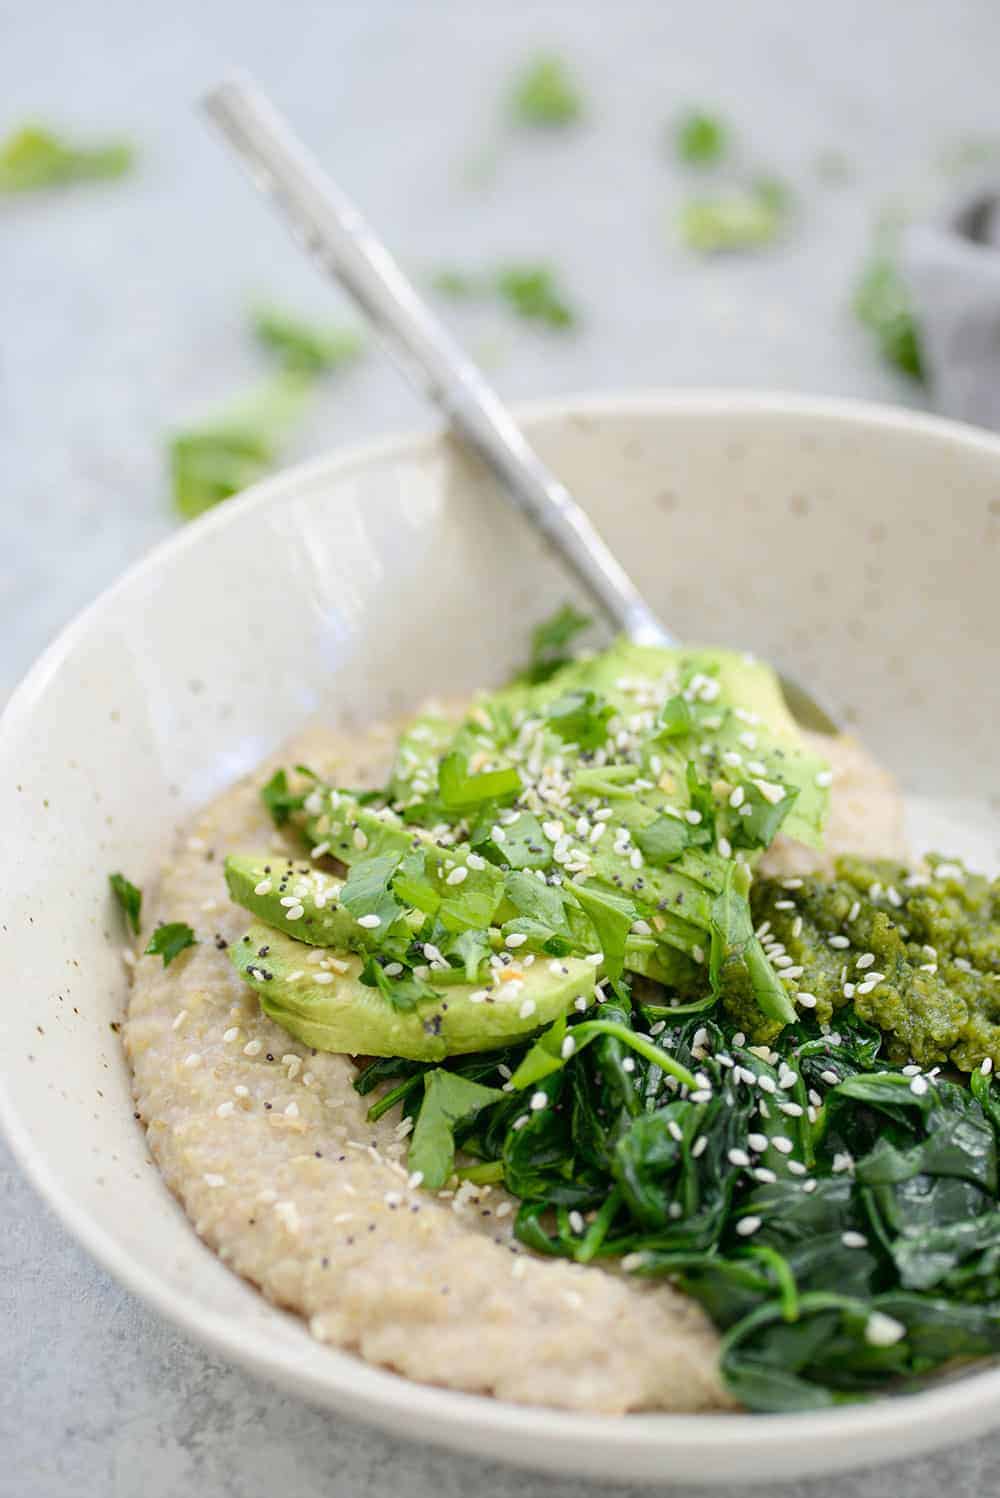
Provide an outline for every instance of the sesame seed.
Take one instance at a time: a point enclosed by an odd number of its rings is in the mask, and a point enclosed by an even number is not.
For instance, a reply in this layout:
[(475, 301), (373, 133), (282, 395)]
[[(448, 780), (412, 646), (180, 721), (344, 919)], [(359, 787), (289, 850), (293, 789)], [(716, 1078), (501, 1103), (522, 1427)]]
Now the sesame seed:
[(834, 1155), (832, 1166), (833, 1173), (842, 1173), (852, 1171), (854, 1164), (854, 1160), (852, 1155), (847, 1152), (839, 1152)]
[(525, 933), (519, 933), (515, 932), (506, 936), (505, 941), (506, 947), (513, 949), (519, 948), (527, 942), (528, 938)]
[(569, 1059), (574, 1053), (576, 1046), (576, 1041), (572, 1035), (566, 1035), (561, 1043), (560, 1052), (562, 1059)]
[(745, 792), (743, 786), (736, 786), (730, 794), (729, 799), (729, 805), (734, 809), (738, 809), (743, 803), (745, 799)]
[(727, 1157), (730, 1163), (736, 1166), (741, 1167), (749, 1166), (750, 1162), (750, 1158), (746, 1151), (740, 1148), (735, 1147), (728, 1150)]
[(794, 910), (796, 907), (794, 900), (780, 900), (775, 902), (774, 909), (785, 910)]
[(838, 949), (847, 949), (850, 945), (850, 940), (846, 936), (838, 935), (834, 935), (829, 938), (829, 944), (831, 948)]
[(353, 844), (356, 849), (363, 851), (367, 849), (369, 840), (365, 832), (360, 827), (356, 827), (353, 833)]
[(752, 1133), (747, 1136), (748, 1145), (756, 1152), (764, 1152), (767, 1148), (769, 1142), (767, 1136), (761, 1133)]
[(628, 1073), (632, 1073), (635, 1068), (635, 1059), (632, 1057), (626, 1057), (621, 1061), (622, 1070)]
[(815, 784), (820, 788), (828, 788), (832, 785), (833, 777), (832, 772), (828, 770), (824, 770), (817, 773), (815, 777)]
[(446, 879), (446, 883), (451, 886), (457, 886), (464, 882), (468, 876), (468, 868), (463, 865), (459, 865), (448, 874)]
[(786, 1162), (786, 1166), (789, 1172), (794, 1175), (804, 1175), (808, 1172), (805, 1164), (799, 1161), (790, 1159)]
[(211, 1188), (218, 1188), (225, 1185), (225, 1178), (219, 1174), (209, 1173), (203, 1176), (204, 1183)]
[(780, 1153), (788, 1155), (792, 1153), (794, 1148), (793, 1141), (784, 1136), (776, 1135), (771, 1138), (771, 1145)]
[(762, 1224), (762, 1219), (758, 1216), (749, 1215), (739, 1220), (736, 1225), (736, 1230), (737, 1234), (744, 1237), (748, 1237), (756, 1233)]
[(286, 920), (293, 921), (300, 919), (304, 914), (304, 908), (301, 903), (297, 903), (286, 911)]
[(923, 1096), (928, 1092), (930, 1084), (926, 1078), (922, 1076), (914, 1076), (911, 1080), (909, 1086), (911, 1092), (917, 1096)]
[(231, 1115), (235, 1109), (235, 1105), (232, 1101), (228, 1100), (222, 1103), (217, 1107), (216, 1112), (218, 1117), (223, 1118)]
[(263, 1042), (259, 1039), (251, 1039), (243, 1048), (243, 1054), (253, 1057), (259, 1055), (263, 1049)]
[(708, 1144), (708, 1138), (704, 1135), (700, 1135), (692, 1142), (690, 1154), (694, 1158), (699, 1158), (704, 1152)]
[(812, 1009), (816, 1007), (818, 1000), (814, 994), (805, 991), (801, 991), (796, 994), (796, 999), (801, 1006), (808, 1009)]
[(313, 978), (313, 982), (319, 985), (325, 985), (332, 984), (335, 980), (333, 972), (326, 971), (322, 971), (315, 974)]
[(867, 1238), (864, 1234), (851, 1230), (847, 1230), (841, 1236), (841, 1241), (845, 1247), (852, 1248), (862, 1248), (866, 1247), (868, 1242)]
[(188, 1016), (188, 1009), (181, 1009), (172, 1022), (171, 1028), (175, 1031), (181, 1028)]
[(875, 1311), (868, 1318), (865, 1328), (865, 1339), (871, 1345), (877, 1347), (887, 1347), (897, 1344), (906, 1334), (906, 1327), (896, 1319), (880, 1311)]
[(830, 1086), (835, 1086), (839, 1084), (839, 1080), (838, 1074), (828, 1069), (820, 1073), (821, 1080)]
[(991, 1057), (987, 1056), (982, 1061), (979, 1068), (982, 1075), (989, 1076), (993, 1070), (993, 1061)]
[(684, 812), (684, 818), (690, 825), (697, 825), (701, 823), (703, 814), (695, 809), (689, 809)]
[(358, 925), (366, 929), (376, 929), (381, 923), (381, 917), (375, 913), (370, 913), (358, 918)]
[(187, 1069), (192, 1069), (200, 1065), (202, 1059), (200, 1053), (190, 1053), (184, 1059), (182, 1065)]
[(254, 894), (258, 896), (264, 896), (269, 895), (272, 891), (272, 883), (270, 879), (265, 878), (258, 882), (254, 888)]

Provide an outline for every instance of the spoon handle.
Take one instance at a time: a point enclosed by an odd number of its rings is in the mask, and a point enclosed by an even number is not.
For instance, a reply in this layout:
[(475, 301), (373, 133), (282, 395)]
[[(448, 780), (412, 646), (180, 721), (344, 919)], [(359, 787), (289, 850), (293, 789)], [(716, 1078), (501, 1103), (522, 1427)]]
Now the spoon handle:
[(279, 208), (299, 242), (360, 306), (408, 377), (442, 409), (451, 425), (493, 470), (514, 502), (555, 547), (587, 591), (617, 627), (642, 644), (674, 643), (567, 488), (545, 467), (482, 374), (445, 329), (353, 205), (334, 184), (263, 93), (250, 80), (231, 79), (211, 90), (203, 101), (206, 110), (243, 163), (254, 183)]

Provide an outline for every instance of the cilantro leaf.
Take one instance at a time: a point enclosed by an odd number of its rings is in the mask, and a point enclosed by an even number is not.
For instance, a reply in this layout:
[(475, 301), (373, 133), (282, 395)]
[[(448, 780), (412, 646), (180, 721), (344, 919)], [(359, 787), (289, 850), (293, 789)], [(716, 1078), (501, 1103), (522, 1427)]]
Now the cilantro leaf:
[(438, 997), (433, 987), (406, 968), (400, 975), (391, 977), (376, 956), (370, 956), (365, 962), (360, 975), (360, 981), (369, 987), (376, 987), (394, 1009), (400, 1012), (411, 1012), (420, 1002)]
[(556, 55), (541, 55), (527, 66), (515, 81), (511, 96), (511, 107), (516, 122), (530, 127), (557, 128), (573, 124), (582, 114), (582, 98), (565, 62)]
[(688, 826), (676, 818), (660, 814), (654, 821), (645, 827), (633, 830), (632, 837), (647, 862), (653, 867), (662, 868), (675, 861), (682, 856), (690, 841)]
[(116, 872), (109, 876), (110, 886), (121, 907), (127, 923), (135, 935), (139, 934), (142, 896), (141, 890), (120, 873)]
[(449, 958), (455, 955), (465, 972), (466, 979), (470, 984), (477, 981), (482, 965), (491, 954), (492, 950), (486, 930), (469, 928), (457, 933), (445, 948), (444, 955)]
[(169, 467), (175, 506), (184, 519), (191, 519), (258, 480), (276, 460), (280, 447), (304, 412), (313, 382), (307, 376), (286, 371), (204, 425), (176, 431), (169, 442)]
[(510, 798), (520, 792), (522, 783), (517, 771), (510, 767), (473, 775), (469, 774), (467, 757), (459, 751), (453, 751), (440, 760), (438, 790), (442, 805), (449, 810), (462, 810), (478, 806), (484, 802)]
[(721, 993), (725, 969), (735, 962), (745, 967), (754, 996), (761, 1012), (784, 1025), (796, 1023), (796, 1010), (787, 991), (768, 960), (755, 933), (748, 897), (751, 881), (749, 870), (742, 864), (729, 862), (723, 889), (713, 902), (710, 924), (710, 952), (709, 973), (713, 994)]
[(390, 852), (354, 862), (350, 867), (348, 877), (340, 892), (340, 903), (355, 919), (362, 920), (366, 917), (378, 916), (378, 925), (372, 928), (383, 936), (403, 910), (390, 887), (402, 856), (399, 852)]
[(684, 737), (694, 731), (695, 724), (690, 705), (683, 696), (678, 694), (671, 697), (665, 702), (661, 712), (659, 731), (657, 737), (662, 738)]
[(165, 968), (186, 948), (197, 944), (197, 939), (191, 926), (183, 922), (174, 922), (159, 925), (154, 932), (145, 950), (145, 955), (161, 955)]
[(609, 978), (619, 978), (623, 970), (626, 941), (637, 912), (632, 902), (626, 898), (595, 886), (586, 884), (573, 886), (573, 893), (594, 927), (600, 949), (604, 955), (604, 966)]
[(512, 264), (500, 270), (496, 277), (496, 289), (511, 310), (523, 319), (541, 322), (555, 329), (565, 329), (575, 325), (577, 315), (559, 288), (552, 268), (544, 265)]
[(598, 749), (608, 740), (607, 722), (614, 714), (614, 708), (593, 691), (581, 689), (575, 689), (556, 699), (548, 708), (546, 717), (549, 727), (561, 738), (586, 750)]
[(505, 898), (520, 916), (535, 923), (549, 935), (569, 935), (569, 927), (563, 895), (559, 889), (544, 883), (532, 874), (513, 870), (505, 877), (504, 890)]
[(589, 628), (593, 622), (591, 617), (580, 612), (571, 604), (565, 603), (551, 616), (535, 627), (531, 639), (531, 652), (528, 666), (515, 676), (514, 681), (529, 685), (536, 685), (544, 682), (571, 659), (567, 649), (577, 635)]
[(285, 369), (313, 375), (327, 373), (357, 359), (364, 350), (364, 339), (357, 330), (346, 328), (317, 327), (300, 318), (274, 307), (261, 307), (253, 315), (253, 329), (257, 340), (266, 348), (279, 356)]
[(276, 826), (280, 827), (287, 822), (292, 811), (301, 809), (306, 798), (307, 792), (294, 793), (289, 790), (287, 772), (283, 769), (278, 769), (260, 791), (260, 797)]
[(411, 1172), (420, 1174), (424, 1188), (435, 1190), (444, 1186), (454, 1170), (456, 1126), (472, 1122), (483, 1108), (505, 1098), (500, 1090), (485, 1086), (441, 1067), (424, 1073), (424, 1094), (409, 1150), (408, 1167)]
[(490, 818), (482, 819), (473, 830), (471, 838), (472, 846), (493, 864), (508, 866), (513, 869), (546, 868), (551, 862), (551, 847), (544, 835), (539, 819), (532, 812), (520, 812), (516, 819), (502, 827), (502, 839), (498, 841), (493, 838), (494, 827)]
[(112, 141), (90, 146), (77, 146), (47, 128), (37, 125), (27, 125), (16, 131), (0, 144), (0, 194), (12, 194), (91, 180), (117, 178), (132, 168), (135, 153), (131, 145), (123, 141)]
[(926, 375), (920, 334), (907, 288), (894, 258), (885, 249), (871, 258), (864, 268), (855, 288), (853, 306), (856, 317), (874, 336), (878, 350), (883, 360), (914, 380), (923, 381)]
[(674, 148), (678, 159), (688, 165), (702, 166), (716, 163), (724, 156), (729, 144), (729, 133), (725, 124), (718, 116), (699, 109), (692, 109), (679, 118), (674, 128)]
[(769, 847), (799, 795), (798, 787), (785, 787), (785, 797), (776, 803), (770, 801), (751, 781), (744, 784), (744, 799), (740, 811), (746, 807), (750, 808), (749, 814), (736, 816), (732, 822), (731, 841), (734, 847), (751, 849)]

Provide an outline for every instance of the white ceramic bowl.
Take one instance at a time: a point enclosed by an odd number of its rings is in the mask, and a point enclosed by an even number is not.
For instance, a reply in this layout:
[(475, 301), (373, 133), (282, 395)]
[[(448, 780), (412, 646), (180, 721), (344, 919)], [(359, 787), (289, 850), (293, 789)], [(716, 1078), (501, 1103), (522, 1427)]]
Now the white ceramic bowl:
[[(570, 592), (560, 571), (503, 503), (488, 478), (440, 435), (389, 441), (324, 459), (275, 478), (182, 531), (132, 570), (61, 635), (14, 694), (0, 726), (0, 818), (7, 853), (0, 867), (2, 1116), (23, 1166), (68, 1227), (114, 1275), (198, 1339), (308, 1398), (425, 1439), (537, 1466), (614, 1479), (721, 1481), (788, 1477), (909, 1454), (975, 1434), (1000, 1418), (1000, 1370), (975, 1374), (911, 1398), (804, 1415), (593, 1418), (528, 1409), (413, 1384), (313, 1342), (298, 1319), (274, 1309), (204, 1249), (152, 1166), (131, 1106), (128, 1072), (113, 1028), (126, 998), (118, 916), (107, 899), (109, 869), (149, 880), (176, 823), (313, 716), (360, 721), (416, 703), (423, 694), (501, 678), (523, 653), (529, 626)], [(711, 393), (568, 401), (524, 413), (531, 437), (583, 500), (644, 590), (682, 636), (747, 645), (809, 679), (897, 770), (949, 835), (988, 854), (1000, 841), (994, 765), (1000, 685), (994, 648), (1000, 622), (1000, 441), (973, 430), (895, 411), (824, 401)]]

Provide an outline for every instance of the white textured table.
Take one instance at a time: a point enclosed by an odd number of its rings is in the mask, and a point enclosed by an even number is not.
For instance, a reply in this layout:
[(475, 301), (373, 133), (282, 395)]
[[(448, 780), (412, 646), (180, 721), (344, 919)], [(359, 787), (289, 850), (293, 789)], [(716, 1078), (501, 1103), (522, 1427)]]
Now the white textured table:
[[(585, 316), (578, 335), (547, 336), (488, 312), (464, 315), (461, 330), (508, 397), (662, 384), (775, 386), (889, 399), (913, 398), (873, 357), (845, 304), (877, 210), (894, 194), (918, 205), (948, 187), (933, 161), (950, 139), (994, 127), (1000, 11), (993, 0), (786, 1), (571, 0), (534, 4), (357, 0), (321, 3), (185, 0), (153, 8), (125, 0), (41, 0), (0, 4), (0, 132), (32, 115), (96, 132), (126, 128), (142, 144), (142, 170), (131, 181), (0, 208), (0, 438), (3, 565), (0, 569), (0, 698), (62, 623), (173, 525), (162, 476), (162, 428), (255, 377), (261, 366), (244, 332), (244, 307), (254, 294), (275, 295), (319, 313), (328, 297), (191, 113), (191, 97), (234, 60), (247, 64), (274, 93), (412, 267), (551, 258)], [(184, 1342), (93, 1266), (38, 1202), (0, 1145), (0, 1298), (0, 1498), (256, 1498), (282, 1491), (292, 1498), (454, 1498), (473, 1492), (567, 1498), (580, 1484), (536, 1478), (404, 1444), (291, 1401)], [(801, 220), (787, 247), (756, 259), (693, 264), (669, 243), (669, 211), (684, 189), (660, 148), (663, 118), (688, 101), (722, 106), (742, 131), (746, 153), (800, 184)], [(568, 138), (517, 139), (497, 129), (497, 95), (511, 66), (547, 45), (575, 61), (591, 102), (589, 123)], [(299, 453), (420, 422), (425, 415), (377, 355), (329, 389)], [(771, 1490), (781, 1496), (876, 1498), (890, 1482), (916, 1498), (996, 1493), (1000, 1438), (905, 1469)], [(853, 179), (838, 188), (820, 184), (813, 163), (829, 147), (853, 162)], [(502, 148), (489, 186), (470, 187), (461, 165), (499, 139)]]

